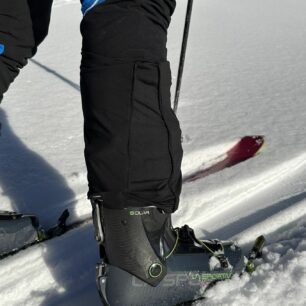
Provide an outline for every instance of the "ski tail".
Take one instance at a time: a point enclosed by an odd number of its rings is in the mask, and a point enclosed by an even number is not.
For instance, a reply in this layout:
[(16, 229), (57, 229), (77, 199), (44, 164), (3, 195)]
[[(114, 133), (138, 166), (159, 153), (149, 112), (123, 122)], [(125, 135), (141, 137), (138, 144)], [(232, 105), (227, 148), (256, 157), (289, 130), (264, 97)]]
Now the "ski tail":
[(265, 137), (261, 135), (257, 136), (245, 136), (239, 139), (237, 143), (227, 151), (225, 153), (218, 156), (212, 160), (207, 163), (210, 166), (206, 167), (202, 167), (188, 174), (183, 177), (183, 183), (192, 182), (223, 170), (230, 167), (234, 166), (258, 155), (262, 152), (265, 142)]
[(70, 226), (67, 226), (67, 220), (69, 216), (69, 211), (66, 209), (60, 216), (56, 225), (48, 230), (43, 229), (39, 224), (39, 220), (36, 216), (23, 214), (14, 212), (0, 211), (0, 227), (1, 231), (0, 240), (0, 260), (6, 257), (17, 253), (22, 250), (34, 245), (61, 235), (68, 231)]

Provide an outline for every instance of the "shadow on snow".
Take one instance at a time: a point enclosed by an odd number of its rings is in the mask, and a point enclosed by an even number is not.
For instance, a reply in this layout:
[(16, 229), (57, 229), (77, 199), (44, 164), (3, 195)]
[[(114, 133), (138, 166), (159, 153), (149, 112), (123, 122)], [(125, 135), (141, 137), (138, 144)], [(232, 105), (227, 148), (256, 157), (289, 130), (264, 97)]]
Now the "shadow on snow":
[[(70, 206), (70, 214), (74, 214), (73, 207), (75, 196), (74, 192), (68, 185), (65, 179), (59, 172), (40, 156), (27, 147), (15, 134), (9, 124), (6, 113), (0, 109), (1, 134), (0, 139), (0, 185), (3, 192), (3, 196), (8, 197), (11, 203), (12, 210), (24, 213), (32, 213), (38, 216), (42, 225), (48, 227), (54, 224), (60, 214), (66, 206)], [(63, 236), (41, 244), (40, 247), (45, 248), (43, 258), (57, 285), (62, 290), (51, 289), (47, 291), (32, 290), (31, 295), (45, 298), (39, 306), (64, 305), (85, 305), (89, 300), (89, 305), (100, 305), (98, 294), (95, 287), (95, 264), (98, 259), (98, 249), (94, 240), (92, 225), (88, 225), (82, 229), (74, 231)]]

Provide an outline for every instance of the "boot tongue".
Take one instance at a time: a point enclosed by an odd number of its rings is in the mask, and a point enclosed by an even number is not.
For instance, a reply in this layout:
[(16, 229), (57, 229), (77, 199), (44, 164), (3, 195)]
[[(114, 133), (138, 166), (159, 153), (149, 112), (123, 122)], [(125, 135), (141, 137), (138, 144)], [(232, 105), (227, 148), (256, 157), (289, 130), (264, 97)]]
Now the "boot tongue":
[(172, 249), (176, 241), (176, 236), (173, 230), (171, 223), (171, 214), (162, 212), (158, 209), (154, 207), (155, 208), (150, 208), (150, 215), (142, 215), (144, 227), (146, 231), (147, 235), (156, 254), (162, 258), (169, 253)]

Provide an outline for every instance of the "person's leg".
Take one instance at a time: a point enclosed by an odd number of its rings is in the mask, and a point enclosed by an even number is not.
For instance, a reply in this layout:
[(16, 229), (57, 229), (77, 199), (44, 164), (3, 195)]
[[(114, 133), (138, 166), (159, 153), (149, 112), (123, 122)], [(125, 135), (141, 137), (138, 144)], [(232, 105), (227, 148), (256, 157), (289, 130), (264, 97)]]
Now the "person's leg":
[(0, 3), (0, 102), (2, 101), (3, 95), (18, 74), (21, 68), (27, 64), (27, 60), (33, 56), (36, 52), (37, 47), (47, 35), (50, 19), (52, 0), (1, 0)]
[(88, 170), (89, 194), (93, 208), (93, 218), (97, 241), (99, 242), (102, 260), (97, 269), (97, 279), (98, 289), (104, 305), (176, 305), (193, 299), (203, 285), (201, 277), (210, 273), (209, 261), (213, 255), (220, 260), (219, 272), (223, 272), (227, 262), (221, 253), (225, 251), (232, 257), (231, 264), (235, 266), (242, 257), (234, 256), (233, 246), (222, 247), (217, 241), (205, 244), (196, 238), (192, 230), (187, 226), (180, 229), (174, 229), (171, 224), (171, 213), (177, 210), (181, 188), (181, 162), (182, 156), (181, 133), (178, 121), (171, 108), (170, 99), (171, 74), (169, 64), (166, 60), (167, 29), (175, 6), (175, 0), (107, 0), (87, 11), (81, 25), (83, 40), (81, 72), (81, 89), (84, 115), (85, 155)]
[(146, 0), (140, 1), (133, 0), (129, 1), (106, 1), (87, 12), (81, 24), (83, 39), (81, 75), (81, 86), (85, 125), (85, 156), (88, 169), (89, 197), (102, 196), (105, 207), (114, 208), (156, 206), (170, 213), (177, 209), (181, 187), (181, 174), (180, 170), (182, 154), (180, 126), (177, 119), (171, 108), (170, 99), (171, 74), (169, 64), (166, 60), (167, 52), (166, 47), (167, 31), (175, 5), (175, 0), (166, 0), (158, 1)]
[[(93, 206), (93, 215), (97, 237), (101, 245), (101, 255), (105, 261), (156, 286), (165, 275), (166, 269), (158, 251), (147, 236), (162, 235), (169, 221), (169, 215), (177, 209), (182, 182), (180, 169), (182, 156), (181, 135), (179, 123), (171, 107), (170, 95), (171, 77), (170, 67), (167, 61), (167, 31), (175, 5), (175, 0), (113, 1), (109, 0), (93, 8), (86, 13), (81, 24), (83, 39), (81, 71), (81, 89), (84, 115), (85, 155), (88, 172), (89, 190), (88, 194)], [(148, 272), (149, 267), (156, 263), (165, 269), (156, 277), (151, 277)], [(122, 228), (123, 220), (130, 225)], [(145, 221), (138, 216), (147, 216)], [(133, 220), (127, 221), (132, 216), (136, 216)]]

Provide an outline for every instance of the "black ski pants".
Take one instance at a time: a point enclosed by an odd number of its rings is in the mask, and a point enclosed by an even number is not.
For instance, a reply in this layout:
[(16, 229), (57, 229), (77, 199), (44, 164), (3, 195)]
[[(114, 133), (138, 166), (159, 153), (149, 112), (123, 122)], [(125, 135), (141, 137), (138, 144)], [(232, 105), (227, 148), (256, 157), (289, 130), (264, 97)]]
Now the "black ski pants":
[(88, 171), (89, 197), (100, 196), (104, 199), (104, 205), (110, 208), (119, 209), (126, 207), (157, 206), (168, 212), (177, 210), (181, 188), (181, 161), (182, 157), (181, 134), (179, 123), (170, 105), (171, 74), (166, 50), (167, 31), (175, 5), (175, 0), (133, 0), (119, 1), (109, 0), (96, 6), (85, 15), (81, 24), (81, 30), (83, 38), (81, 73), (81, 88), (84, 117), (85, 155)]
[[(98, 195), (103, 197), (106, 206), (119, 209), (130, 206), (157, 206), (169, 212), (177, 210), (181, 188), (181, 174), (180, 170), (182, 154), (181, 133), (178, 121), (171, 108), (170, 99), (171, 74), (166, 51), (167, 31), (171, 16), (175, 8), (175, 0), (108, 0), (92, 9), (84, 16), (81, 26), (83, 41), (81, 71), (81, 86), (84, 115), (85, 157), (88, 170), (89, 197)], [(0, 0), (0, 102), (2, 96), (29, 58), (35, 54), (37, 47), (47, 34), (49, 25), (52, 0)]]
[(53, 0), (0, 0), (0, 102), (2, 101), (3, 95), (18, 74), (20, 69), (26, 65), (28, 59), (32, 57), (36, 53), (37, 47), (47, 35), (50, 19), (51, 8)]

